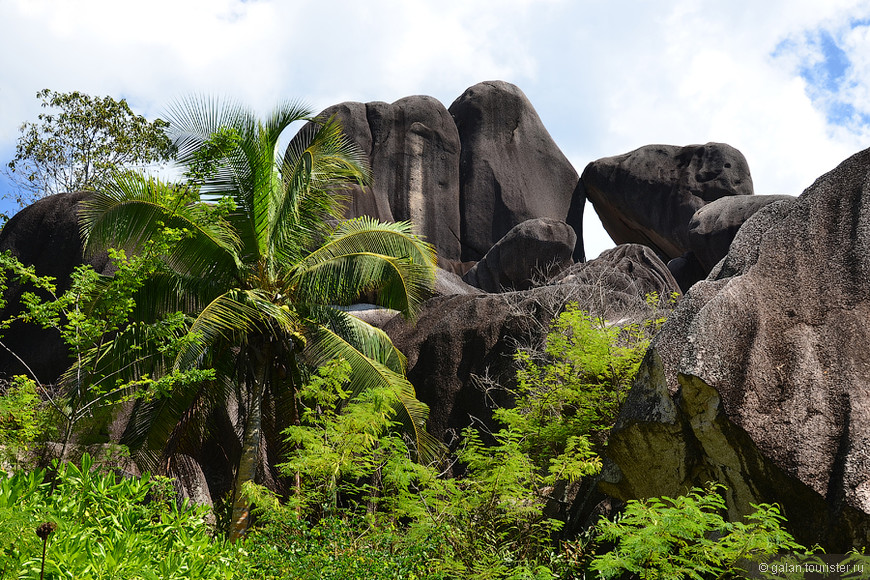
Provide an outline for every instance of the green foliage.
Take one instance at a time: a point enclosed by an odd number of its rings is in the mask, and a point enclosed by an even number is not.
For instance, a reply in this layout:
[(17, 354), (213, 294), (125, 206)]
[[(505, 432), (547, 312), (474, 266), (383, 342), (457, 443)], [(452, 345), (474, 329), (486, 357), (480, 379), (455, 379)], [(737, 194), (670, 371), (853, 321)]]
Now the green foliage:
[(297, 518), (291, 510), (282, 510), (261, 518), (259, 525), (241, 545), (244, 554), (236, 563), (236, 577), (254, 580), (281, 580), (289, 578), (301, 580), (406, 580), (441, 579), (447, 577), (434, 570), (439, 565), (432, 559), (434, 539), (413, 546), (403, 539), (401, 530), (393, 528), (373, 528), (364, 519), (352, 518), (326, 517), (313, 524)]
[(542, 511), (547, 501), (542, 489), (543, 481), (536, 467), (527, 454), (521, 450), (521, 437), (513, 431), (503, 429), (495, 435), (496, 445), (484, 445), (476, 429), (467, 428), (463, 433), (463, 446), (456, 455), (466, 467), (465, 475), (456, 479), (436, 478), (428, 480), (426, 487), (411, 489), (416, 495), (408, 494), (407, 499), (415, 499), (414, 511), (398, 510), (401, 515), (416, 514), (416, 519), (408, 531), (409, 537), (419, 541), (426, 537), (435, 537), (442, 548), (440, 553), (441, 565), (449, 575), (465, 578), (551, 578), (551, 535), (561, 527), (561, 522), (546, 517)]
[[(257, 524), (235, 545), (207, 540), (199, 512), (175, 508), (164, 480), (118, 480), (111, 476), (96, 476), (87, 457), (82, 468), (60, 466), (56, 494), (34, 501), (45, 489), (44, 474), (17, 474), (0, 485), (0, 534), (4, 566), (30, 579), (37, 571), (39, 543), (29, 531), (42, 521), (56, 521), (59, 530), (49, 539), (49, 577), (199, 578), (405, 578), (542, 579), (587, 577), (690, 578), (728, 578), (740, 573), (737, 567), (783, 551), (803, 550), (784, 529), (778, 507), (764, 504), (740, 523), (724, 520), (723, 486), (694, 489), (686, 496), (630, 502), (615, 521), (602, 520), (590, 534), (592, 540), (554, 543), (561, 524), (544, 516), (548, 487), (557, 481), (594, 473), (598, 468), (592, 436), (606, 429), (613, 417), (610, 405), (628, 386), (645, 340), (643, 328), (611, 329), (572, 307), (554, 325), (545, 352), (556, 369), (523, 357), (517, 411), (497, 414), (506, 419), (504, 428), (489, 434), (487, 445), (478, 429), (464, 429), (452, 477), (413, 460), (411, 440), (399, 435), (396, 402), (401, 390), (393, 385), (376, 385), (355, 396), (349, 389), (353, 367), (339, 358), (323, 366), (299, 389), (299, 423), (284, 430), (290, 452), (282, 472), (299, 483), (296, 495), (284, 504), (269, 491), (248, 481), (241, 489), (247, 501), (256, 504)], [(612, 550), (593, 557), (589, 546), (612, 546)], [(553, 391), (560, 391), (566, 403), (556, 402)], [(548, 434), (551, 422), (562, 426)]]
[[(15, 400), (8, 393), (2, 398), (6, 405), (29, 403), (35, 414), (39, 408), (35, 399), (21, 399), (28, 389), (38, 392), (64, 424), (63, 452), (81, 420), (131, 398), (151, 398), (164, 396), (180, 383), (195, 382), (214, 375), (212, 371), (190, 370), (150, 374), (197, 338), (188, 333), (187, 320), (179, 313), (171, 313), (150, 323), (131, 323), (130, 318), (136, 305), (135, 296), (159, 266), (159, 262), (152, 253), (129, 258), (123, 251), (109, 250), (115, 270), (112, 276), (101, 276), (88, 265), (78, 266), (71, 275), (69, 290), (60, 293), (53, 278), (38, 275), (32, 266), (24, 266), (8, 251), (0, 255), (0, 294), (5, 293), (7, 277), (11, 274), (17, 282), (29, 289), (20, 296), (21, 306), (19, 312), (0, 322), (0, 333), (9, 329), (14, 322), (29, 323), (56, 331), (67, 347), (73, 359), (70, 369), (61, 378), (60, 397), (50, 396), (41, 379), (28, 367), (30, 377), (18, 379)], [(29, 429), (18, 433), (33, 442), (35, 434)], [(161, 247), (166, 248), (174, 238), (168, 233)]]
[[(441, 448), (424, 429), (428, 409), (416, 399), (413, 387), (404, 376), (405, 360), (386, 334), (336, 307), (354, 302), (364, 293), (375, 292), (381, 305), (397, 309), (410, 318), (431, 292), (435, 271), (434, 249), (414, 234), (409, 223), (380, 223), (365, 217), (330, 225), (344, 215), (343, 192), (350, 184), (367, 184), (371, 176), (361, 151), (344, 136), (336, 122), (322, 119), (305, 125), (282, 154), (278, 151), (280, 135), (295, 121), (313, 121), (310, 110), (284, 102), (262, 121), (242, 106), (205, 99), (180, 101), (171, 113), (173, 135), (180, 161), (197, 195), (188, 199), (172, 195), (178, 188), (155, 179), (125, 175), (83, 204), (82, 221), (90, 248), (121, 247), (136, 255), (161, 227), (184, 233), (166, 257), (160, 275), (144, 290), (155, 313), (179, 308), (192, 318), (191, 330), (203, 339), (178, 352), (173, 369), (215, 368), (217, 380), (176, 392), (167, 405), (137, 405), (129, 442), (147, 458), (182, 444), (192, 448), (206, 439), (210, 413), (223, 413), (231, 400), (239, 411), (236, 441), (224, 441), (225, 449), (238, 449), (228, 459), (235, 472), (232, 535), (238, 535), (246, 527), (250, 508), (240, 493), (243, 483), (257, 479), (263, 441), (270, 450), (281, 449), (280, 433), (298, 420), (296, 398), (306, 372), (340, 356), (352, 367), (347, 391), (356, 397), (370, 387), (394, 389), (397, 418), (416, 438), (418, 452), (433, 455)], [(223, 440), (236, 434), (229, 429), (218, 434)]]
[(363, 478), (368, 478), (382, 469), (392, 446), (400, 442), (387, 433), (396, 425), (394, 418), (399, 400), (397, 387), (390, 385), (372, 387), (353, 399), (347, 388), (352, 367), (345, 361), (338, 360), (321, 367), (300, 391), (299, 400), (301, 407), (300, 425), (289, 426), (285, 431), (287, 444), (292, 446), (289, 460), (279, 467), (288, 475), (301, 474), (305, 476), (298, 500), (302, 502), (298, 507), (309, 512), (331, 513), (336, 509), (339, 492), (356, 495), (378, 492), (358, 482)]
[(81, 468), (70, 463), (54, 465), (53, 482), (48, 479), (45, 471), (18, 472), (9, 477), (0, 477), (0, 568), (0, 578), (36, 579), (40, 576), (42, 543), (33, 532), (41, 522), (53, 522), (57, 529), (49, 536), (45, 565), (45, 577), (52, 579), (78, 579), (117, 578), (151, 580), (156, 579), (207, 579), (232, 578), (231, 565), (236, 556), (233, 550), (211, 538), (204, 520), (206, 510), (177, 502), (170, 482), (165, 479), (148, 477), (120, 479), (112, 473), (99, 473), (89, 455), (84, 455)]
[[(396, 433), (395, 390), (375, 387), (351, 399), (346, 389), (348, 366), (339, 360), (321, 368), (301, 392), (301, 424), (286, 430), (292, 450), (289, 461), (281, 466), (287, 476), (300, 476), (300, 495), (286, 506), (265, 508), (269, 518), (296, 516), (315, 522), (315, 528), (324, 522), (342, 518), (345, 526), (358, 527), (365, 521), (365, 536), (376, 543), (388, 536), (398, 553), (407, 554), (425, 545), (432, 577), (492, 578), (531, 577), (548, 570), (550, 534), (559, 528), (559, 522), (546, 518), (542, 512), (546, 499), (539, 491), (543, 483), (536, 466), (521, 449), (521, 435), (506, 429), (495, 434), (496, 445), (484, 445), (476, 429), (467, 429), (463, 434), (463, 445), (456, 455), (465, 472), (458, 478), (443, 478), (434, 467), (414, 462), (407, 442)], [(257, 503), (261, 507), (271, 502), (261, 496)]]
[(547, 474), (546, 483), (551, 486), (560, 480), (572, 481), (600, 471), (600, 461), (595, 452), (605, 439), (602, 433), (611, 428), (649, 343), (644, 325), (609, 326), (572, 304), (557, 317), (547, 338), (543, 354), (526, 350), (518, 352), (515, 358), (518, 365), (515, 407), (496, 409), (494, 416), (520, 437), (520, 450), (528, 455), (541, 472)]
[(550, 577), (561, 564), (553, 552), (552, 537), (562, 524), (543, 515), (550, 488), (561, 481), (573, 481), (601, 470), (596, 448), (604, 438), (599, 435), (611, 427), (648, 343), (648, 326), (608, 326), (573, 305), (566, 309), (554, 323), (541, 357), (527, 351), (519, 353), (515, 407), (498, 409), (493, 414), (505, 427), (488, 434), (488, 445), (476, 428), (465, 428), (456, 458), (460, 478), (444, 478), (434, 467), (414, 463), (406, 442), (394, 434), (395, 416), (389, 401), (395, 392), (373, 389), (350, 401), (346, 388), (348, 365), (336, 361), (322, 368), (301, 392), (302, 411), (300, 424), (287, 430), (290, 458), (282, 467), (286, 475), (300, 477), (300, 495), (292, 505), (295, 512), (314, 521), (337, 515), (363, 517), (376, 529), (386, 529), (400, 522), (407, 545), (431, 545), (432, 569), (452, 577), (473, 578)]
[(0, 388), (0, 446), (3, 450), (0, 454), (0, 458), (16, 464), (19, 454), (25, 453), (45, 434), (50, 431), (50, 419), (37, 392), (35, 383), (26, 377), (21, 375), (13, 377), (12, 382)]
[(131, 166), (140, 166), (167, 161), (173, 155), (173, 147), (165, 132), (169, 124), (161, 119), (149, 122), (143, 117), (133, 113), (124, 99), (118, 101), (108, 96), (100, 98), (78, 92), (62, 93), (45, 89), (36, 93), (43, 107), (53, 111), (40, 114), (37, 123), (29, 122), (22, 124), (14, 158), (7, 165), (6, 173), (19, 189), (14, 199), (22, 207), (46, 195), (96, 188), (102, 184), (115, 172)]
[(10, 476), (0, 471), (0, 579), (16, 577), (16, 571), (20, 570), (31, 554), (36, 554), (42, 544), (33, 532), (39, 523), (40, 514), (37, 510), (30, 507), (34, 496), (39, 493), (44, 482), (44, 471), (30, 472), (18, 471)]
[(602, 520), (598, 525), (597, 541), (616, 544), (612, 550), (595, 558), (590, 567), (604, 578), (617, 578), (629, 572), (642, 580), (695, 578), (699, 579), (733, 577), (743, 561), (750, 562), (785, 551), (805, 551), (782, 526), (785, 520), (775, 505), (761, 504), (742, 522), (728, 522), (722, 516), (726, 507), (721, 495), (725, 487), (713, 483), (704, 489), (694, 488), (686, 495), (672, 499), (667, 497), (628, 502), (624, 512), (616, 521)]

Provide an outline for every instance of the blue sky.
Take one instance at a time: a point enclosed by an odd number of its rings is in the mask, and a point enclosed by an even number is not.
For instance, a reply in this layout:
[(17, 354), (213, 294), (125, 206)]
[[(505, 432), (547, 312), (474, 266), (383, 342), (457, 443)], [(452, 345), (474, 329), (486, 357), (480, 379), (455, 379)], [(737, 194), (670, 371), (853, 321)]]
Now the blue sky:
[[(418, 0), (317, 1), (311, 0), (124, 0), (0, 0), (0, 162), (11, 160), (21, 121), (35, 119), (40, 109), (34, 93), (43, 88), (126, 98), (136, 112), (155, 119), (172, 99), (195, 92), (233, 96), (264, 112), (278, 99), (301, 98), (317, 110), (345, 100), (390, 102), (411, 94), (428, 94), (448, 105), (470, 85), (498, 78), (518, 85), (531, 100), (551, 134), (579, 172), (593, 159), (619, 154), (649, 143), (688, 144), (719, 140), (739, 148), (748, 159), (757, 193), (798, 193), (846, 157), (870, 145), (870, 0), (736, 0), (726, 3), (710, 0), (680, 0), (666, 3), (638, 0)], [(585, 242), (589, 257), (612, 245), (588, 207)], [(8, 202), (0, 202), (0, 210), (15, 211)], [(7, 192), (10, 184), (0, 180), (0, 194)]]

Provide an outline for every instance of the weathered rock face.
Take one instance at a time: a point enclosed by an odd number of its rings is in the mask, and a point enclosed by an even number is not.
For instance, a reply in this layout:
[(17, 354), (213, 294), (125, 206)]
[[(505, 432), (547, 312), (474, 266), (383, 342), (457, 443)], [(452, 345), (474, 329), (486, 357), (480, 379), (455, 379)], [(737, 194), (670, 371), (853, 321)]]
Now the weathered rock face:
[(665, 299), (673, 293), (680, 293), (680, 288), (667, 267), (650, 248), (637, 244), (625, 244), (603, 251), (594, 261), (575, 264), (553, 278), (552, 283), (563, 284), (580, 284), (590, 287), (606, 288), (609, 295), (605, 298), (609, 303), (616, 304), (620, 302), (614, 294), (621, 294), (628, 298), (645, 297), (654, 293)]
[(435, 287), (435, 296), (440, 296), (460, 294), (480, 294), (481, 290), (464, 282), (462, 278), (455, 273), (438, 268), (436, 272)]
[(699, 208), (692, 217), (688, 225), (688, 242), (690, 249), (706, 273), (710, 271), (727, 253), (734, 236), (745, 221), (758, 210), (773, 202), (792, 199), (794, 196), (782, 195), (741, 195), (720, 198)]
[[(0, 252), (10, 250), (23, 264), (35, 266), (38, 275), (55, 277), (59, 293), (68, 289), (70, 276), (75, 267), (84, 263), (77, 214), (78, 203), (87, 197), (86, 191), (54, 195), (43, 199), (23, 209), (12, 217), (0, 233)], [(42, 383), (51, 383), (70, 366), (69, 355), (60, 337), (54, 332), (40, 329), (32, 324), (16, 324), (4, 333), (4, 343), (33, 369)], [(0, 314), (4, 318), (20, 309), (20, 295), (27, 290), (11, 279), (6, 296), (9, 305)], [(5, 375), (27, 373), (19, 362), (4, 349), (0, 349), (0, 368)], [(101, 253), (87, 262), (99, 272), (107, 272), (110, 265), (106, 253)]]
[[(503, 392), (485, 391), (478, 378), (489, 376), (504, 385), (510, 385), (515, 375), (511, 357), (517, 344), (540, 344), (553, 317), (571, 302), (577, 302), (582, 308), (614, 320), (646, 309), (644, 295), (653, 289), (664, 296), (677, 289), (665, 266), (649, 249), (635, 247), (613, 252), (603, 258), (573, 266), (574, 272), (559, 283), (519, 292), (436, 297), (425, 303), (415, 325), (410, 326), (398, 316), (382, 327), (408, 359), (408, 377), (416, 389), (419, 398), (430, 407), (429, 430), (437, 437), (448, 440), (450, 430), (458, 430), (470, 424), (472, 416), (488, 423), (491, 418), (493, 398), (504, 404)], [(642, 283), (636, 284), (626, 280), (625, 274), (629, 270)], [(595, 273), (586, 279), (580, 272), (583, 268)], [(621, 286), (610, 288), (607, 281), (618, 281)]]
[(750, 195), (753, 190), (748, 164), (740, 152), (726, 144), (709, 143), (682, 147), (666, 145), (649, 145), (622, 155), (600, 159), (587, 165), (581, 177), (587, 197), (592, 203), (606, 230), (617, 244), (628, 243), (644, 244), (654, 249), (659, 256), (666, 260), (677, 258), (690, 250), (688, 239), (688, 225), (695, 212), (705, 204), (725, 196)]
[(367, 215), (386, 221), (411, 220), (418, 232), (434, 245), (442, 259), (456, 261), (460, 260), (459, 171), (460, 141), (456, 126), (444, 105), (432, 97), (410, 96), (393, 103), (377, 102), (366, 103), (348, 102), (328, 108), (321, 114), (327, 116), (335, 115), (346, 134), (368, 154), (373, 174), (373, 183), (369, 191), (352, 190), (347, 217)]
[(577, 239), (573, 228), (558, 220), (543, 218), (538, 218), (525, 221), (514, 227), (486, 253), (484, 257), (463, 276), (464, 282), (488, 292), (500, 292), (506, 290), (522, 290), (532, 288), (535, 279), (543, 280), (551, 277), (573, 263), (572, 256)]
[[(461, 144), (460, 186), (461, 190), (460, 204), (462, 251), (462, 260), (478, 260), (513, 227), (529, 219), (544, 217), (561, 220), (566, 219), (578, 179), (576, 171), (553, 141), (528, 99), (517, 86), (500, 81), (490, 81), (475, 85), (466, 90), (449, 108), (458, 128)], [(582, 210), (581, 204), (571, 216), (579, 222), (570, 224), (581, 238)]]
[(780, 502), (797, 538), (808, 546), (816, 542), (837, 553), (870, 541), (870, 349), (870, 149), (853, 156), (808, 188), (800, 198), (780, 201), (758, 211), (740, 228), (727, 256), (707, 278), (693, 287), (652, 345), (609, 442), (607, 453), (613, 463), (605, 469), (604, 490), (621, 498), (680, 493), (688, 486), (710, 480), (727, 484), (729, 509), (734, 517), (750, 512), (750, 503)]

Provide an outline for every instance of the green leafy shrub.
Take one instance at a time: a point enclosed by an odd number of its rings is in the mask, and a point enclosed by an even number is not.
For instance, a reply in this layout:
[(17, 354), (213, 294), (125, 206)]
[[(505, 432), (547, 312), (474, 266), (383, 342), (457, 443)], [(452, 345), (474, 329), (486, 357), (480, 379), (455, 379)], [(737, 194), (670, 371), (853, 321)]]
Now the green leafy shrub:
[(541, 471), (550, 474), (548, 483), (552, 485), (558, 479), (573, 480), (600, 471), (600, 462), (595, 452), (605, 439), (603, 434), (613, 425), (649, 342), (645, 326), (634, 324), (622, 326), (610, 325), (571, 304), (555, 319), (542, 353), (523, 349), (514, 356), (518, 366), (514, 407), (497, 409), (494, 414), (496, 418), (521, 437), (520, 449), (528, 454)]
[[(433, 466), (416, 463), (410, 441), (398, 435), (394, 399), (399, 395), (387, 388), (371, 389), (351, 400), (345, 388), (349, 367), (339, 360), (321, 368), (301, 391), (301, 424), (286, 430), (291, 451), (288, 461), (281, 466), (285, 474), (299, 480), (298, 495), (282, 507), (261, 489), (251, 488), (266, 526), (252, 530), (245, 549), (272, 552), (263, 547), (278, 538), (295, 538), (284, 565), (289, 570), (319, 566), (328, 571), (357, 562), (367, 573), (353, 576), (349, 567), (336, 577), (414, 577), (393, 575), (395, 570), (414, 569), (416, 577), (534, 577), (548, 553), (550, 534), (559, 523), (542, 516), (543, 498), (536, 492), (542, 480), (531, 460), (519, 449), (519, 436), (506, 430), (497, 434), (497, 445), (485, 446), (476, 430), (466, 429), (458, 458), (466, 468), (462, 478), (443, 478)], [(386, 545), (393, 556), (379, 560), (394, 562), (378, 573), (366, 563), (368, 552), (376, 553)], [(323, 544), (332, 546), (343, 533), (361, 539), (325, 560)], [(299, 537), (316, 538), (314, 544), (302, 549)], [(320, 541), (326, 530), (332, 539)], [(275, 535), (276, 524), (286, 532)]]
[(41, 522), (53, 522), (57, 529), (49, 536), (45, 563), (45, 578), (94, 579), (100, 578), (151, 579), (215, 579), (232, 577), (231, 565), (235, 557), (232, 548), (211, 537), (205, 521), (206, 508), (177, 503), (171, 483), (163, 477), (119, 478), (114, 473), (101, 473), (94, 469), (91, 457), (84, 455), (80, 469), (71, 463), (53, 465), (56, 471), (52, 479), (48, 477), (46, 471), (20, 472), (0, 480), (0, 556), (0, 578), (36, 579), (40, 577), (42, 562), (42, 543), (34, 532)]
[(429, 546), (430, 573), (462, 578), (553, 578), (556, 561), (552, 538), (562, 523), (544, 515), (548, 489), (560, 480), (572, 480), (599, 472), (601, 463), (596, 453), (597, 434), (611, 427), (648, 342), (643, 326), (620, 327), (606, 325), (573, 305), (554, 322), (542, 357), (535, 358), (529, 351), (517, 354), (518, 370), (515, 407), (495, 410), (494, 416), (504, 427), (487, 435), (487, 445), (478, 429), (468, 428), (462, 432), (462, 443), (455, 455), (459, 477), (443, 477), (434, 465), (417, 464), (411, 443), (396, 435), (395, 394), (387, 389), (370, 389), (352, 401), (345, 389), (349, 368), (339, 360), (321, 368), (300, 392), (301, 423), (286, 430), (288, 445), (292, 450), (282, 471), (298, 481), (297, 494), (285, 509), (317, 525), (326, 518), (369, 522), (368, 535), (371, 539), (396, 528), (403, 530), (395, 545), (399, 551), (422, 545)]
[(741, 522), (729, 522), (722, 517), (726, 507), (720, 493), (726, 488), (718, 484), (710, 484), (704, 489), (694, 488), (686, 496), (654, 498), (641, 501), (629, 501), (623, 514), (615, 521), (602, 520), (598, 525), (596, 541), (615, 544), (613, 549), (594, 558), (590, 567), (604, 578), (621, 578), (628, 572), (632, 578), (673, 580), (734, 577), (740, 573), (740, 563), (754, 561), (785, 551), (807, 551), (782, 527), (785, 520), (776, 505), (761, 504)]
[(13, 465), (18, 465), (20, 455), (29, 451), (34, 444), (47, 434), (53, 431), (48, 412), (40, 398), (33, 381), (23, 376), (15, 376), (11, 382), (0, 386), (0, 460), (7, 461)]
[(313, 524), (297, 517), (294, 510), (284, 507), (266, 514), (262, 511), (258, 526), (251, 530), (241, 544), (243, 555), (236, 562), (236, 578), (263, 580), (281, 580), (288, 578), (303, 580), (366, 580), (435, 579), (444, 577), (432, 569), (438, 567), (432, 556), (431, 542), (412, 545), (404, 541), (398, 528), (373, 527), (363, 518), (327, 516)]

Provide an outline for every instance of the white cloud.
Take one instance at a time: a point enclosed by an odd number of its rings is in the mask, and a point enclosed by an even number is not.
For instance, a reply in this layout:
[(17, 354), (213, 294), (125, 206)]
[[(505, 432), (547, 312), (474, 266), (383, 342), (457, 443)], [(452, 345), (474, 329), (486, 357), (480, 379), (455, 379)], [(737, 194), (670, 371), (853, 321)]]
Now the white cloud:
[[(484, 80), (501, 79), (516, 83), (529, 96), (554, 138), (579, 170), (598, 157), (622, 153), (648, 143), (727, 142), (742, 150), (749, 162), (758, 193), (798, 193), (822, 173), (869, 143), (867, 124), (832, 126), (800, 71), (822, 57), (811, 41), (818, 30), (829, 30), (852, 63), (839, 93), (825, 98), (838, 99), (870, 114), (870, 27), (852, 25), (856, 19), (870, 17), (868, 0), (741, 0), (728, 3), (698, 0), (669, 3), (581, 0), (316, 1), (156, 0), (145, 2), (98, 0), (0, 0), (0, 51), (7, 56), (0, 87), (0, 153), (12, 150), (20, 122), (39, 113), (34, 94), (40, 89), (74, 90), (127, 98), (136, 111), (154, 118), (172, 98), (193, 92), (219, 93), (238, 98), (265, 112), (278, 99), (300, 97), (317, 109), (345, 100), (395, 100), (410, 94), (431, 94), (448, 105), (470, 85)], [(610, 242), (600, 234), (587, 234), (587, 247), (605, 248)]]

